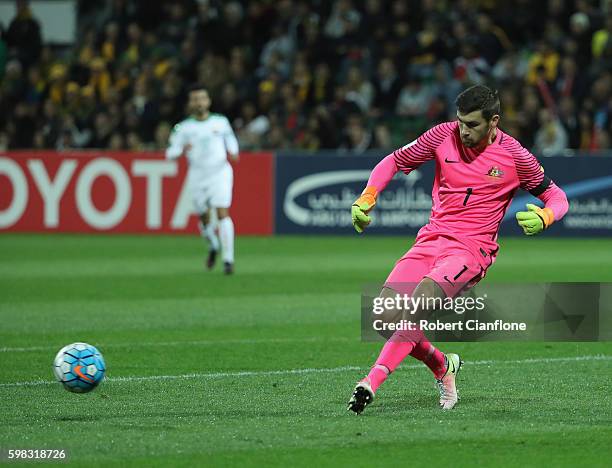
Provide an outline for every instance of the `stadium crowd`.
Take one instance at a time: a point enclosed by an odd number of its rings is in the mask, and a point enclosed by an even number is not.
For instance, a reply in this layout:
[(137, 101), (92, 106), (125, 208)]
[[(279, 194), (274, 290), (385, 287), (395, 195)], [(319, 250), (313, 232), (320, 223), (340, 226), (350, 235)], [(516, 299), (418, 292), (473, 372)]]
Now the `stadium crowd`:
[(502, 127), (539, 155), (565, 154), (567, 149), (595, 150), (609, 148), (612, 125), (612, 0), (495, 1), (491, 0), (257, 0), (245, 1), (181, 0), (158, 2), (146, 0), (78, 1), (78, 38), (72, 46), (49, 45), (41, 35), (40, 24), (25, 0), (17, 0), (17, 16), (2, 26), (0, 57), (0, 149), (39, 148), (58, 149), (97, 148), (138, 150), (165, 148), (172, 126), (185, 116), (186, 91), (191, 83), (205, 83), (213, 100), (213, 111), (229, 116), (243, 149), (338, 149), (357, 153), (374, 148), (389, 149), (405, 144), (434, 123), (454, 118), (454, 96), (473, 83), (486, 83), (499, 89), (502, 105)]

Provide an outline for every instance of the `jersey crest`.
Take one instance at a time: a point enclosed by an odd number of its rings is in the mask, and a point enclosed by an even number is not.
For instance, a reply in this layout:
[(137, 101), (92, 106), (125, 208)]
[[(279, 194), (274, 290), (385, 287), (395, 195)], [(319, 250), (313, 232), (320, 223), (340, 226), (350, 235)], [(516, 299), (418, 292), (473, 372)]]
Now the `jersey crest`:
[(498, 166), (492, 166), (489, 170), (487, 174), (488, 176), (499, 179), (503, 177), (504, 173), (502, 170), (500, 170)]

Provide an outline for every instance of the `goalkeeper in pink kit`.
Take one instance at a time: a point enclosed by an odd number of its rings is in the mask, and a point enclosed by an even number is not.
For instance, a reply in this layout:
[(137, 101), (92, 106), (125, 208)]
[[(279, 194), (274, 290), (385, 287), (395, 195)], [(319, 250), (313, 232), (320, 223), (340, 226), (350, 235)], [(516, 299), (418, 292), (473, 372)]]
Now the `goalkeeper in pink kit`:
[[(517, 221), (527, 235), (538, 234), (565, 215), (569, 206), (565, 194), (547, 175), (535, 157), (516, 140), (498, 128), (500, 108), (497, 92), (480, 84), (463, 91), (456, 99), (458, 121), (438, 124), (412, 142), (384, 158), (372, 171), (366, 188), (351, 208), (354, 228), (361, 233), (370, 222), (369, 212), (375, 206), (377, 196), (399, 170), (407, 174), (429, 160), (436, 160), (436, 169), (432, 195), (432, 208), (429, 223), (420, 229), (413, 246), (396, 264), (386, 281), (380, 297), (394, 297), (398, 294), (410, 294), (414, 297), (433, 298), (454, 297), (477, 283), (494, 261), (498, 251), (497, 237), (500, 224), (516, 191), (521, 188), (542, 200), (544, 209), (528, 203), (526, 211), (517, 213)], [(429, 342), (421, 330), (398, 330), (384, 335), (388, 340), (367, 376), (355, 386), (348, 408), (358, 414), (373, 401), (378, 388), (408, 355), (422, 361), (433, 373), (438, 385), (441, 409), (452, 409), (458, 401), (456, 377), (463, 362), (457, 354), (444, 354)], [(406, 310), (385, 310), (384, 322), (396, 322), (405, 314)], [(423, 316), (426, 310), (412, 310), (411, 314)]]

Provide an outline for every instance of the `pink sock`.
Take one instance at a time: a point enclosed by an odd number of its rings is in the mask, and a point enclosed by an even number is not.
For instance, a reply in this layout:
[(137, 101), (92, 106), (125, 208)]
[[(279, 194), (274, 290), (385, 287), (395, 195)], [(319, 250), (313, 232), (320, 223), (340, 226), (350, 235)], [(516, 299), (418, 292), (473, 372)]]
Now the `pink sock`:
[(397, 331), (392, 336), (384, 345), (379, 356), (367, 377), (365, 378), (370, 384), (375, 393), (377, 388), (387, 379), (388, 375), (396, 369), (406, 356), (412, 352), (417, 343), (416, 341), (409, 341), (415, 339), (415, 337), (407, 334), (405, 332)]
[(413, 349), (410, 355), (421, 361), (429, 367), (433, 373), (436, 379), (441, 379), (444, 375), (446, 371), (445, 355), (430, 343), (431, 342), (423, 335), (422, 339), (419, 342)]
[(367, 381), (370, 385), (373, 391), (376, 392), (377, 388), (386, 380), (390, 372), (384, 365), (376, 364), (371, 368), (369, 373), (363, 380)]

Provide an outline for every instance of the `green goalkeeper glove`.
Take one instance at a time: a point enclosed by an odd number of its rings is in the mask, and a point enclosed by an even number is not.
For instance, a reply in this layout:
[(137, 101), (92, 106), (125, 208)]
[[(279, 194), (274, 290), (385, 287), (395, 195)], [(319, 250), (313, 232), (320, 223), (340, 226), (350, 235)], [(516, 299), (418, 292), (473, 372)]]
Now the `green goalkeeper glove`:
[(351, 208), (352, 222), (355, 229), (358, 233), (362, 233), (366, 226), (370, 224), (371, 220), (370, 216), (367, 215), (376, 204), (377, 191), (375, 187), (367, 187), (362, 194), (354, 203)]
[(526, 235), (534, 235), (539, 233), (551, 225), (555, 219), (552, 210), (549, 208), (539, 208), (538, 206), (531, 204), (527, 204), (526, 207), (528, 211), (516, 212), (516, 219)]

